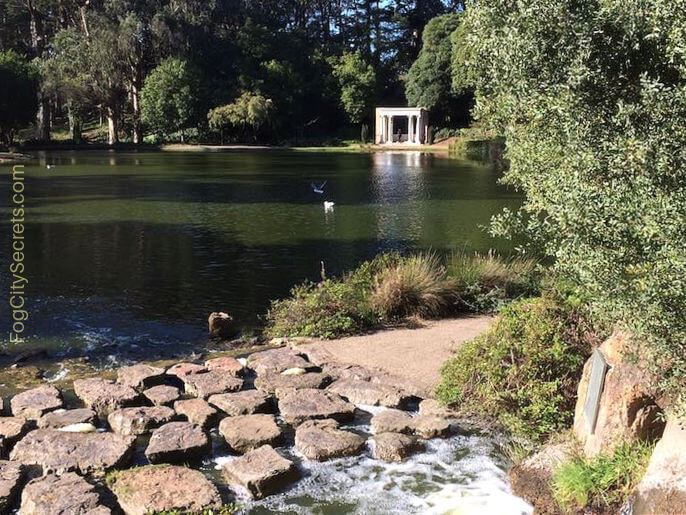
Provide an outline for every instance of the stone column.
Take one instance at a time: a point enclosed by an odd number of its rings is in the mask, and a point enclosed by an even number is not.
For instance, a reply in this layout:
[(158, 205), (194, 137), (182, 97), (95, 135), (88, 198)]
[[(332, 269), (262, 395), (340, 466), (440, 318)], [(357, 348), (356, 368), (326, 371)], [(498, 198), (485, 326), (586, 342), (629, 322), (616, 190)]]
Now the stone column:
[(420, 120), (420, 116), (416, 116), (415, 119), (415, 127), (413, 131), (415, 135), (416, 143), (421, 143), (421, 136), (420, 132), (421, 128)]
[(411, 144), (413, 141), (413, 118), (415, 118), (411, 115), (408, 115), (408, 142), (406, 143)]
[(391, 143), (393, 142), (394, 135), (393, 126), (393, 117), (389, 115), (389, 132), (390, 138), (389, 136), (388, 142)]

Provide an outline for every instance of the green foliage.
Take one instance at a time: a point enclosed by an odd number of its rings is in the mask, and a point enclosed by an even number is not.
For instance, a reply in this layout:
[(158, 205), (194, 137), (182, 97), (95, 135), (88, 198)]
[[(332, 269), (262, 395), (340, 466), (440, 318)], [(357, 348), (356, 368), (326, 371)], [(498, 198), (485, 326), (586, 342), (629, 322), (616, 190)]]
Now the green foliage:
[(573, 457), (571, 461), (563, 464), (554, 471), (552, 487), (554, 496), (560, 507), (569, 512), (575, 513), (579, 511), (603, 509), (616, 507), (627, 499), (644, 474), (654, 446), (648, 443), (638, 442), (630, 444), (626, 443), (620, 446), (610, 455), (601, 454), (591, 459), (580, 456)]
[(436, 391), (438, 398), (446, 404), (453, 405), (462, 412), (493, 416), (499, 420), (513, 433), (538, 441), (568, 426), (572, 420), (578, 382), (584, 362), (590, 352), (590, 347), (583, 339), (588, 328), (577, 310), (551, 295), (518, 300), (503, 308), (499, 317), (487, 333), (461, 346), (456, 356), (445, 363), (441, 371), (442, 379)]
[(520, 229), (555, 262), (556, 270), (584, 288), (595, 316), (611, 324), (619, 323), (639, 336), (646, 346), (673, 397), (686, 401), (686, 206), (686, 184), (683, 173), (686, 156), (686, 44), (686, 12), (678, 2), (604, 1), (574, 2), (566, 0), (511, 2), (507, 0), (475, 0), (466, 14), (469, 76), (476, 81), (477, 116), (506, 136), (510, 167), (503, 180), (526, 194), (525, 204), (519, 213), (506, 212), (494, 221), (493, 230), (498, 235)]
[(199, 122), (201, 110), (201, 94), (202, 84), (198, 71), (188, 62), (182, 59), (171, 57), (161, 62), (148, 76), (141, 92), (141, 112), (143, 121), (155, 132), (168, 135), (194, 126)]
[(338, 80), (341, 92), (340, 97), (341, 103), (350, 120), (354, 123), (360, 123), (371, 118), (371, 112), (376, 100), (376, 77), (374, 68), (364, 60), (360, 53), (345, 53), (339, 58), (332, 60), (333, 72), (334, 77)]
[(209, 125), (211, 129), (220, 132), (228, 128), (232, 128), (240, 132), (251, 130), (255, 138), (259, 130), (269, 124), (273, 119), (275, 110), (272, 100), (258, 94), (245, 92), (232, 103), (209, 110), (208, 117)]
[(29, 124), (35, 116), (38, 106), (37, 102), (38, 86), (38, 72), (34, 65), (10, 49), (5, 52), (0, 52), (0, 144), (10, 145), (17, 130)]

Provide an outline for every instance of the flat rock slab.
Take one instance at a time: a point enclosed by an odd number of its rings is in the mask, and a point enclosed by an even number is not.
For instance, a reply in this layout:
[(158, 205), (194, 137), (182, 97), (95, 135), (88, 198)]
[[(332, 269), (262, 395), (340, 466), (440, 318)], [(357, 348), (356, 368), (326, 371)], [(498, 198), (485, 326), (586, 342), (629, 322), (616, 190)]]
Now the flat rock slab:
[(330, 419), (324, 420), (312, 420), (304, 422), (296, 429), (295, 438), (295, 444), (299, 452), (309, 459), (320, 461), (359, 454), (365, 448), (365, 439), (359, 435), (351, 432), (339, 429), (337, 421)]
[(43, 385), (36, 388), (31, 389), (18, 394), (13, 397), (10, 402), (11, 411), (14, 416), (20, 416), (32, 420), (37, 420), (45, 413), (63, 406), (61, 395), (57, 389), (49, 385)]
[(444, 406), (435, 399), (423, 399), (419, 404), (419, 415), (432, 415), (441, 417), (446, 418), (457, 418), (457, 413), (454, 411)]
[(274, 411), (274, 406), (273, 397), (257, 390), (247, 390), (238, 392), (213, 395), (209, 397), (208, 402), (229, 415), (246, 415), (258, 413), (268, 413)]
[(51, 472), (61, 473), (71, 471), (76, 471), (82, 474), (86, 474), (98, 470), (121, 466), (127, 462), (134, 447), (135, 437), (121, 435), (113, 433), (89, 433), (67, 432), (51, 429), (39, 429), (29, 433), (14, 446), (10, 459), (27, 465), (40, 466), (44, 474)]
[(155, 466), (147, 466), (115, 472), (108, 481), (108, 485), (116, 496), (119, 504), (126, 515), (145, 515), (151, 513), (165, 512), (184, 513), (199, 513), (205, 510), (215, 510), (220, 508), (222, 503), (216, 487), (200, 472), (183, 466), (159, 465)]
[(280, 445), (283, 440), (283, 431), (277, 424), (274, 416), (266, 414), (253, 414), (228, 417), (222, 420), (219, 426), (219, 431), (222, 435), (230, 447), (237, 452), (243, 453), (267, 444), (274, 446)]
[(346, 378), (336, 381), (328, 387), (329, 390), (338, 394), (355, 404), (390, 407), (391, 408), (404, 408), (411, 402), (414, 397), (403, 390), (389, 384), (372, 382), (351, 378)]
[(262, 498), (280, 492), (302, 476), (293, 462), (282, 457), (270, 445), (265, 445), (227, 463), (223, 467), (223, 474), (229, 485), (238, 485), (247, 489), (254, 498)]
[(375, 433), (382, 433), (386, 432), (411, 434), (414, 429), (414, 425), (413, 418), (407, 413), (403, 411), (392, 409), (387, 409), (373, 416), (371, 420), (371, 427)]
[(443, 417), (434, 415), (419, 415), (413, 419), (414, 430), (415, 434), (425, 439), (436, 438), (446, 438), (450, 436), (451, 430), (450, 421)]
[(183, 362), (174, 365), (165, 373), (182, 378), (183, 376), (207, 372), (207, 368), (199, 364)]
[(230, 357), (218, 357), (220, 358), (215, 358), (205, 361), (205, 366), (209, 371), (216, 370), (226, 372), (236, 377), (244, 375), (245, 367), (236, 358)]
[(108, 423), (114, 432), (125, 435), (139, 435), (147, 433), (154, 429), (174, 420), (176, 413), (172, 408), (164, 406), (154, 406), (152, 407), (132, 407), (119, 409), (111, 413), (108, 417)]
[(143, 364), (136, 365), (123, 367), (117, 371), (117, 382), (126, 386), (131, 387), (139, 391), (159, 384), (164, 380), (165, 374), (165, 369)]
[(197, 461), (210, 451), (210, 440), (201, 427), (190, 422), (170, 422), (153, 431), (148, 446), (145, 451), (145, 455), (151, 463), (159, 463), (164, 462), (173, 463), (189, 461)]
[(326, 390), (308, 389), (286, 391), (279, 401), (279, 406), (283, 419), (291, 425), (298, 425), (306, 420), (331, 418), (340, 422), (347, 422), (353, 419), (355, 409), (354, 405), (348, 402), (336, 393)]
[(205, 399), (212, 395), (222, 393), (239, 391), (242, 388), (243, 380), (232, 376), (224, 372), (215, 370), (197, 374), (190, 374), (182, 377), (186, 393), (196, 397)]
[(186, 418), (188, 421), (197, 425), (204, 429), (208, 429), (212, 425), (213, 425), (218, 416), (217, 410), (204, 400), (200, 399), (190, 399), (186, 400), (179, 400), (174, 403), (174, 409), (176, 413)]
[(303, 369), (288, 369), (282, 373), (268, 372), (258, 376), (255, 380), (255, 387), (260, 390), (273, 394), (280, 390), (291, 389), (300, 389), (309, 388), (320, 389), (325, 387), (332, 382), (329, 375), (319, 372), (310, 372), (299, 374), (285, 374), (289, 370), (305, 370)]
[(138, 393), (131, 387), (100, 378), (88, 378), (74, 381), (74, 390), (76, 395), (83, 401), (86, 406), (95, 410), (99, 417), (104, 420), (112, 412), (123, 407), (132, 406), (138, 399)]
[(156, 406), (170, 406), (177, 400), (180, 398), (181, 394), (178, 388), (166, 385), (159, 385), (151, 388), (147, 389), (142, 392), (143, 396)]
[(8, 513), (19, 491), (25, 475), (25, 467), (20, 463), (4, 460), (0, 460), (0, 513)]
[(251, 354), (247, 359), (247, 363), (248, 367), (253, 369), (259, 376), (268, 373), (280, 373), (285, 370), (293, 368), (303, 368), (307, 370), (312, 370), (318, 368), (292, 349), (284, 347), (264, 351)]
[(37, 425), (40, 428), (52, 428), (57, 429), (78, 424), (94, 424), (96, 420), (96, 413), (92, 410), (88, 408), (78, 408), (80, 409), (66, 410), (55, 410), (44, 415), (38, 420)]
[(374, 457), (385, 461), (394, 462), (398, 462), (402, 461), (413, 454), (424, 450), (424, 445), (415, 438), (404, 434), (388, 432), (375, 434), (373, 438), (374, 442)]
[(29, 430), (30, 424), (24, 417), (0, 417), (0, 438), (2, 438), (5, 444), (10, 444), (18, 440)]
[(106, 515), (111, 513), (110, 509), (102, 504), (100, 495), (95, 486), (91, 484), (75, 473), (71, 472), (59, 476), (52, 474), (35, 479), (29, 482), (22, 492), (20, 512), (23, 515), (71, 514)]
[(323, 371), (329, 375), (335, 380), (342, 379), (354, 379), (366, 381), (371, 380), (374, 375), (370, 370), (364, 367), (357, 365), (344, 364), (330, 363), (323, 366)]

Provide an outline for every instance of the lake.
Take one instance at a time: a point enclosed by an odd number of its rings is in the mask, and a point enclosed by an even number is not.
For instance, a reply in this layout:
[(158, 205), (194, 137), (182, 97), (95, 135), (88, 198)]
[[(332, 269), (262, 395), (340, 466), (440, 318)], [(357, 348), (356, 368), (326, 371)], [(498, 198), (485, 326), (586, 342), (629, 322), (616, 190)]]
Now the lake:
[[(492, 240), (483, 229), (492, 215), (504, 207), (517, 208), (520, 197), (497, 183), (498, 173), (487, 166), (428, 153), (408, 152), (353, 153), (289, 152), (189, 153), (83, 151), (43, 153), (38, 161), (26, 166), (26, 246), (27, 303), (31, 318), (26, 322), (28, 341), (23, 348), (43, 348), (60, 357), (87, 354), (91, 356), (137, 353), (150, 357), (206, 344), (206, 316), (212, 311), (228, 311), (247, 332), (259, 325), (271, 299), (284, 297), (295, 283), (318, 279), (321, 261), (329, 276), (340, 274), (379, 252), (428, 250), (509, 251), (505, 243)], [(9, 249), (9, 194), (2, 196), (3, 221), (0, 227), (3, 249)], [(0, 255), (0, 288), (9, 292), (9, 251)], [(9, 350), (9, 317), (2, 314), (2, 344)], [(9, 193), (11, 167), (2, 166), (2, 188)], [(314, 192), (311, 185), (325, 182), (323, 195)], [(324, 210), (323, 201), (335, 202), (333, 210)]]

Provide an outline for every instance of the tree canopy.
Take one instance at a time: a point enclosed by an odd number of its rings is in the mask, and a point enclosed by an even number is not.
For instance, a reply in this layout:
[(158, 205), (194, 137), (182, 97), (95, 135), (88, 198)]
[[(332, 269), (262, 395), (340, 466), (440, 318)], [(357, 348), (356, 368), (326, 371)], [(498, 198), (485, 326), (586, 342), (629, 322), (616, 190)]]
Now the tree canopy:
[(16, 128), (28, 125), (35, 117), (37, 110), (38, 70), (15, 52), (10, 50), (6, 52), (0, 52), (0, 143), (8, 145), (12, 144)]

